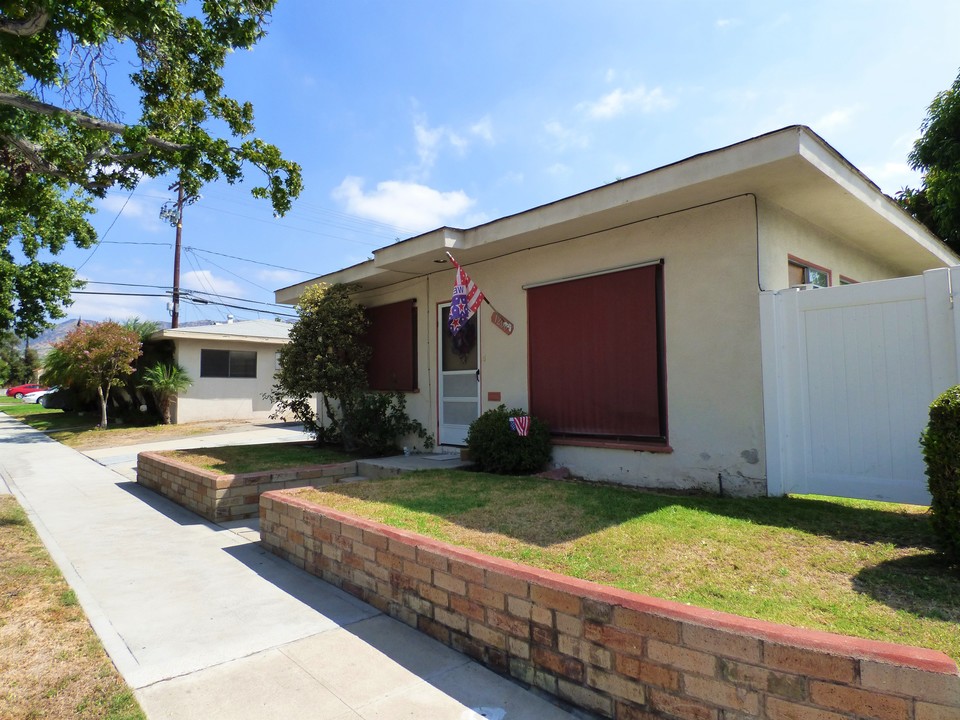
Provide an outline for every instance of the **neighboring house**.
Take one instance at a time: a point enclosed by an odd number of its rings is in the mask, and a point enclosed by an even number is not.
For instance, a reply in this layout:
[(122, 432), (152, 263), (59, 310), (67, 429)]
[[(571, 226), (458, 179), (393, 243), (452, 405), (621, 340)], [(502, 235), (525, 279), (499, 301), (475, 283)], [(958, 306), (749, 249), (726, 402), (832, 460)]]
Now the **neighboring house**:
[(267, 419), (273, 407), (262, 395), (271, 390), (278, 366), (276, 353), (287, 343), (291, 324), (269, 320), (254, 320), (212, 325), (160, 330), (151, 336), (151, 340), (171, 340), (175, 347), (174, 360), (184, 368), (193, 381), (192, 385), (176, 399), (173, 410), (173, 422), (180, 423), (210, 420)]
[[(767, 492), (759, 293), (800, 284), (835, 285), (912, 275), (957, 263), (959, 258), (808, 127), (792, 126), (467, 230), (443, 228), (374, 251), (374, 259), (276, 292), (277, 302), (295, 303), (310, 283), (359, 283), (356, 300), (371, 310), (373, 355), (372, 387), (404, 389), (409, 413), (437, 435), (440, 446), (462, 446), (471, 420), (503, 402), (546, 419), (554, 435), (554, 462), (585, 478), (651, 487), (718, 489), (744, 494)], [(475, 318), (475, 342), (455, 349), (445, 325), (455, 275), (445, 252), (451, 252), (496, 309), (514, 325), (511, 335), (495, 324), (494, 308), (484, 304)]]

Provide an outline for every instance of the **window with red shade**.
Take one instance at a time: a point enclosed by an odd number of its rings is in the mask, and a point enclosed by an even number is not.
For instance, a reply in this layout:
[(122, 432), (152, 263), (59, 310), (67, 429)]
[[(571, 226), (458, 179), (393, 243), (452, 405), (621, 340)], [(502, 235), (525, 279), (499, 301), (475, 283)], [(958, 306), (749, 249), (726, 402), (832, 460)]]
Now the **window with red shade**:
[(530, 412), (546, 421), (556, 436), (602, 441), (667, 443), (663, 332), (662, 328), (663, 284), (662, 262), (528, 288)]
[(416, 317), (416, 301), (412, 299), (386, 305), (364, 308), (370, 323), (365, 340), (373, 352), (367, 368), (369, 387), (374, 390), (414, 391), (418, 389), (416, 356), (417, 350)]

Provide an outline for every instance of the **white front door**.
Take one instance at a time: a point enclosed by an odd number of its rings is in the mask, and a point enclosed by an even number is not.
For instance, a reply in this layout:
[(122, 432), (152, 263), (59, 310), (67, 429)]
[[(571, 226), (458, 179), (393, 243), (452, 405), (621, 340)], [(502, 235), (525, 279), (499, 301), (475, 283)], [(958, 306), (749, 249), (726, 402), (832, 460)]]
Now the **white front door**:
[(450, 305), (443, 305), (438, 315), (438, 345), (439, 437), (439, 445), (465, 446), (469, 426), (479, 415), (480, 407), (479, 339), (478, 315), (474, 315), (455, 339), (450, 332), (448, 325)]

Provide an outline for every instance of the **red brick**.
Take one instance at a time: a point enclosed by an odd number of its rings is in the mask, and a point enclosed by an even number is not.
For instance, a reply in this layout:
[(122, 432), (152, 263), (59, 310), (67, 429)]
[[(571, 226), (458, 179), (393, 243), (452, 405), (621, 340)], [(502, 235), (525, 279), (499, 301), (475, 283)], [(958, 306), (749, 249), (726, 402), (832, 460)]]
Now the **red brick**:
[(426, 583), (420, 583), (418, 586), (418, 591), (421, 596), (436, 606), (441, 607), (448, 607), (449, 603), (449, 596), (447, 592), (441, 589)]
[(515, 637), (527, 639), (531, 638), (531, 633), (530, 622), (521, 618), (517, 618), (501, 611), (494, 609), (487, 609), (487, 624), (494, 628), (502, 630)]
[[(909, 688), (910, 694), (920, 700), (935, 704), (960, 707), (960, 678), (955, 674), (928, 672), (914, 668), (862, 660), (860, 664), (860, 685), (867, 689), (874, 689), (903, 695), (902, 688)], [(960, 709), (956, 715), (960, 719)]]
[(664, 643), (657, 640), (648, 640), (646, 650), (647, 656), (653, 661), (682, 670), (710, 677), (714, 676), (716, 671), (717, 659), (714, 655), (683, 647)]
[(551, 628), (533, 624), (531, 627), (531, 637), (533, 644), (549, 648), (555, 648), (557, 644), (557, 632)]
[(645, 684), (657, 686), (672, 691), (680, 691), (680, 673), (675, 670), (653, 663), (625, 656), (617, 655), (615, 661), (615, 668), (618, 673)]
[(525, 580), (518, 578), (493, 570), (486, 570), (486, 586), (491, 589), (523, 599), (529, 597), (529, 583)]
[(416, 560), (416, 547), (393, 538), (389, 538), (389, 551), (395, 555), (410, 560)]
[(769, 667), (809, 677), (845, 683), (852, 683), (857, 675), (856, 661), (852, 658), (839, 656), (802, 648), (792, 647), (782, 645), (766, 644), (764, 648), (764, 664)]
[(417, 621), (417, 629), (424, 633), (445, 644), (449, 644), (450, 633), (448, 628), (443, 625), (443, 624), (422, 616), (418, 616)]
[(682, 629), (682, 641), (683, 645), (722, 656), (758, 663), (761, 657), (761, 644), (758, 639), (723, 630), (692, 624), (683, 624)]
[(444, 572), (448, 572), (448, 560), (446, 556), (436, 552), (422, 548), (416, 548), (416, 555), (418, 564), (437, 570)]
[(611, 624), (615, 627), (665, 642), (677, 644), (680, 642), (680, 623), (674, 620), (627, 608), (615, 607), (613, 611), (613, 618)]
[(448, 571), (455, 576), (469, 582), (480, 584), (484, 584), (484, 569), (458, 560), (450, 559)]
[(587, 664), (610, 670), (613, 666), (613, 656), (609, 650), (582, 639), (560, 634), (557, 639), (557, 648), (559, 652), (575, 657)]
[(862, 717), (875, 718), (879, 720), (910, 720), (910, 703), (903, 698), (891, 696), (873, 691), (864, 690), (847, 686), (817, 681), (812, 681), (810, 687), (810, 700), (814, 704), (842, 712), (854, 713)]
[(719, 720), (719, 710), (689, 698), (675, 696), (652, 688), (648, 694), (648, 705), (665, 715), (688, 720)]
[(643, 655), (643, 638), (637, 635), (621, 631), (606, 625), (601, 625), (587, 621), (584, 625), (584, 638), (615, 651), (624, 652), (638, 657)]
[(614, 715), (618, 720), (663, 720), (663, 716), (657, 713), (647, 709), (630, 705), (623, 703), (616, 703)]
[(571, 682), (561, 678), (557, 683), (556, 694), (563, 699), (579, 706), (608, 717), (613, 717), (614, 710), (612, 699), (580, 684)]
[(485, 609), (479, 604), (459, 595), (453, 595), (449, 597), (449, 604), (451, 609), (471, 619), (481, 621), (485, 620)]
[(505, 650), (507, 646), (505, 634), (476, 621), (470, 621), (468, 629), (470, 636), (486, 645)]
[(383, 566), (395, 571), (402, 571), (404, 559), (394, 554), (387, 551), (377, 551), (376, 558), (377, 562)]
[(915, 706), (915, 720), (956, 720), (960, 715), (960, 706), (956, 705), (948, 706), (923, 702), (917, 702)]
[(555, 675), (562, 676), (577, 682), (584, 682), (584, 664), (578, 660), (535, 645), (531, 650), (531, 658), (534, 664), (543, 668)]
[(576, 616), (581, 615), (581, 602), (579, 597), (569, 592), (562, 591), (536, 584), (530, 584), (530, 599), (536, 604), (571, 615)]
[(583, 625), (580, 619), (557, 611), (554, 615), (554, 624), (558, 632), (571, 636), (578, 637), (582, 636), (583, 632)]
[(712, 704), (758, 716), (760, 707), (760, 699), (758, 693), (714, 680), (693, 675), (684, 675), (683, 684), (685, 694), (708, 702)]
[(471, 582), (467, 587), (467, 596), (485, 606), (498, 609), (503, 611), (506, 602), (504, 594), (498, 591), (492, 590), (480, 585)]
[(433, 571), (433, 583), (437, 586), (452, 593), (462, 595), (466, 595), (466, 583), (462, 580), (444, 572)]
[(521, 658), (528, 661), (530, 658), (531, 648), (530, 643), (522, 639), (514, 637), (507, 637), (508, 647), (508, 651), (512, 656)]
[(381, 534), (366, 530), (363, 533), (363, 543), (378, 550), (387, 550), (389, 543), (387, 538)]
[(762, 667), (751, 665), (721, 658), (718, 663), (720, 679), (734, 684), (748, 687), (752, 689), (771, 693), (799, 701), (806, 698), (806, 680), (802, 676), (775, 672)]
[(511, 596), (507, 596), (506, 600), (508, 612), (518, 617), (529, 619), (531, 618), (532, 603), (527, 600), (522, 600)]
[(341, 523), (341, 534), (355, 541), (359, 542), (363, 542), (363, 530), (355, 526), (345, 523)]
[(468, 624), (466, 617), (457, 613), (451, 612), (443, 608), (436, 607), (434, 610), (434, 619), (438, 622), (449, 628), (462, 632), (466, 632)]
[(840, 714), (823, 709), (798, 704), (772, 697), (767, 697), (765, 704), (766, 714), (769, 720), (849, 720), (849, 716)]
[(407, 560), (403, 560), (402, 572), (409, 577), (422, 582), (432, 582), (432, 570), (413, 561)]
[(618, 699), (626, 700), (638, 704), (644, 704), (646, 700), (644, 687), (640, 682), (614, 673), (610, 673), (594, 668), (590, 668), (587, 674), (587, 685), (610, 695)]

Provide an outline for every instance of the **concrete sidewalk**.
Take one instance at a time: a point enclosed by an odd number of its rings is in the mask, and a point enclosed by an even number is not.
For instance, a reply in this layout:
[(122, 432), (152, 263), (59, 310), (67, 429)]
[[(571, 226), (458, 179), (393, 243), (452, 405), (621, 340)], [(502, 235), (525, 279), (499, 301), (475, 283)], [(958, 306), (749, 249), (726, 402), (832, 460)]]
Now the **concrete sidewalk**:
[[(93, 460), (0, 413), (0, 492), (5, 483), (23, 506), (79, 600), (113, 660), (151, 720), (300, 718), (323, 720), (418, 718), (462, 720), (486, 717), (500, 720), (567, 719), (574, 716), (348, 595), (265, 552), (247, 538), (207, 522)], [(130, 447), (101, 456), (101, 460), (130, 455)], [(200, 447), (195, 436), (186, 446)], [(241, 438), (230, 432), (232, 444)]]

